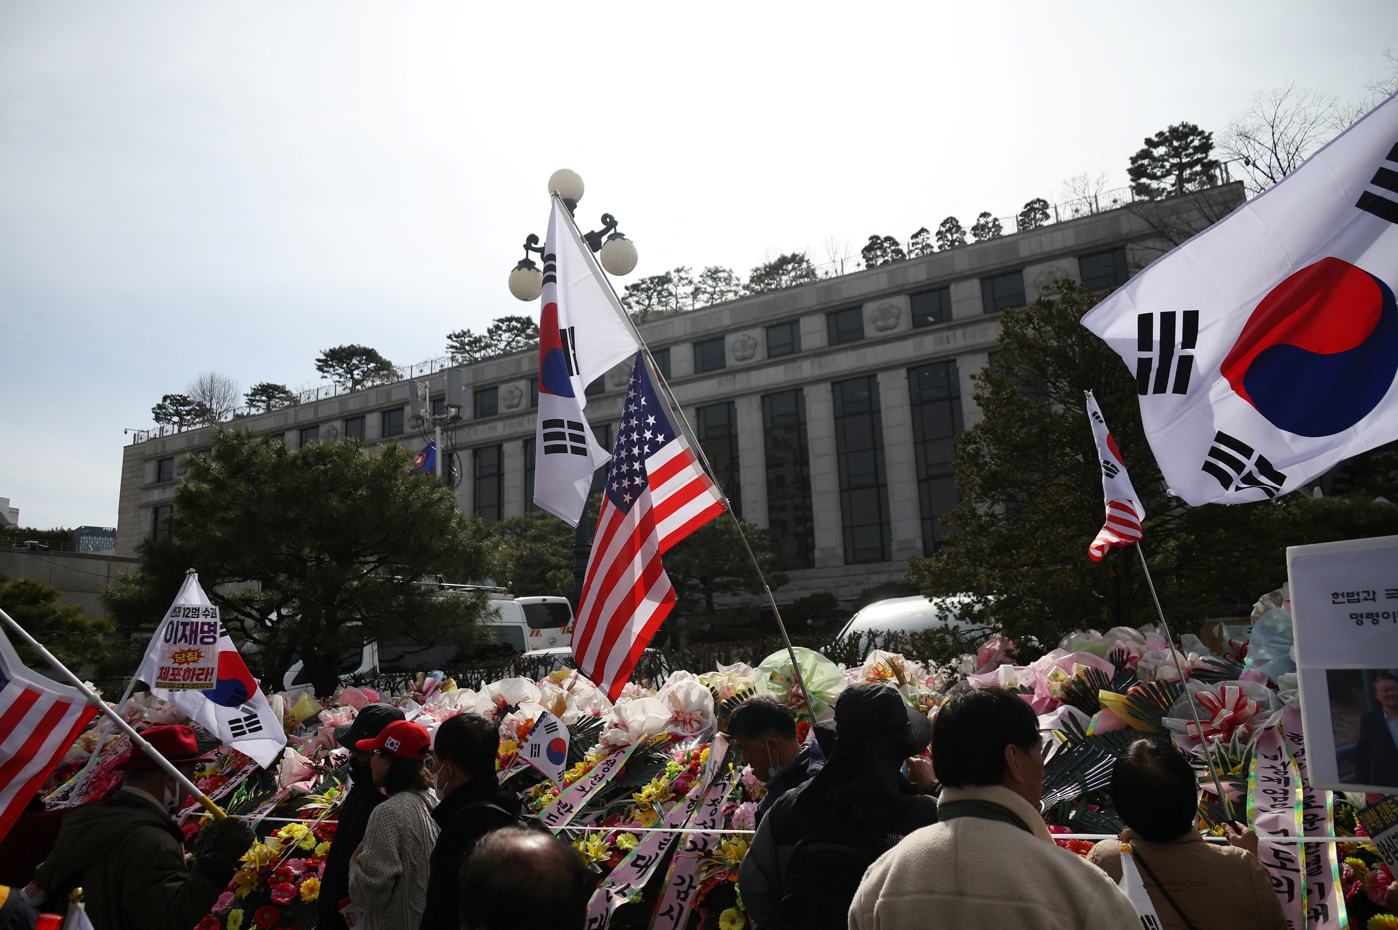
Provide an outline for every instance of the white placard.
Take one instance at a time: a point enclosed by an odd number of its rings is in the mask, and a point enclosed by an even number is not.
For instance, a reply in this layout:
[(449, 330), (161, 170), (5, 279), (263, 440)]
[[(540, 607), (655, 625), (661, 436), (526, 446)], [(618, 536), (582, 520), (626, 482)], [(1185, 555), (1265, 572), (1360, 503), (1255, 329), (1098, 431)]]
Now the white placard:
[(1387, 711), (1378, 698), (1388, 692), (1398, 693), (1398, 681), (1385, 685), (1384, 678), (1398, 671), (1398, 535), (1287, 548), (1287, 556), (1303, 727), (1314, 788), (1389, 794), (1398, 792), (1398, 702), (1391, 701)]
[(207, 690), (216, 686), (220, 630), (219, 608), (207, 605), (174, 604), (170, 609), (160, 631), (158, 662), (156, 681), (149, 683), (155, 688), (178, 690)]

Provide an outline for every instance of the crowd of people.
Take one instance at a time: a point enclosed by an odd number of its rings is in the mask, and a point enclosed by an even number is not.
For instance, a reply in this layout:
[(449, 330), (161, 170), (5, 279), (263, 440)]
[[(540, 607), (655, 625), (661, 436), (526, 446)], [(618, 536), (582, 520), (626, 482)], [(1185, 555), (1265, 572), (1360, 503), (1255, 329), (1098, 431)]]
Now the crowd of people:
[[(952, 694), (932, 722), (883, 684), (854, 684), (838, 697), (833, 726), (819, 725), (803, 745), (788, 707), (770, 697), (752, 697), (730, 712), (726, 729), (767, 791), (739, 878), (743, 899), (759, 930), (885, 930), (982, 927), (1126, 930), (1142, 923), (1122, 884), (1124, 855), (1137, 864), (1161, 927), (1171, 930), (1281, 930), (1288, 925), (1250, 830), (1229, 828), (1227, 847), (1204, 842), (1195, 825), (1199, 791), (1193, 768), (1166, 739), (1139, 739), (1116, 761), (1109, 793), (1126, 827), (1117, 841), (1100, 842), (1086, 859), (1055, 843), (1040, 813), (1045, 763), (1037, 718), (1025, 700), (1001, 688), (975, 688)], [(522, 819), (519, 798), (498, 786), (495, 764), (500, 738), (495, 722), (473, 713), (454, 716), (430, 733), (390, 704), (373, 704), (334, 735), (350, 753), (350, 780), (322, 876), (317, 927), (334, 930), (511, 930), (527, 928), (582, 930), (595, 879), (568, 844)], [(52, 848), (24, 890), (0, 887), (0, 929), (43, 927), (40, 910), (62, 911), (72, 888), (81, 887), (94, 930), (190, 930), (214, 908), (256, 835), (234, 816), (217, 822), (212, 843), (191, 872), (186, 866), (183, 834), (170, 816), (185, 802), (180, 783), (137, 747), (123, 765), (124, 784), (112, 797), (68, 811)], [(157, 751), (187, 775), (204, 759), (188, 726), (156, 726), (143, 735)]]

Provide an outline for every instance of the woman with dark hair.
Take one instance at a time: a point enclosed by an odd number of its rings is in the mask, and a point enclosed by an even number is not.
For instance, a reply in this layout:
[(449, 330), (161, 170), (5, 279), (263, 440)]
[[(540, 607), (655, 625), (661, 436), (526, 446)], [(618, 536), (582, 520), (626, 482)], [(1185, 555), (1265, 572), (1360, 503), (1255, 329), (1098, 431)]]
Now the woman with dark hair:
[(490, 719), (477, 714), (462, 714), (445, 720), (434, 733), (431, 776), (441, 801), (432, 814), (441, 831), (431, 855), (425, 907), (420, 924), (421, 930), (458, 930), (462, 925), (459, 913), (459, 885), (462, 862), (480, 840), (491, 831), (516, 823), (521, 804), (517, 796), (498, 787), (495, 764), (499, 743), (498, 727)]
[(372, 753), (370, 766), (375, 784), (388, 798), (371, 813), (363, 841), (350, 860), (349, 893), (351, 902), (364, 912), (363, 930), (417, 930), (427, 883), (429, 854), (440, 830), (431, 815), (437, 801), (424, 763), (430, 743), (428, 732), (420, 725), (404, 720), (389, 724), (376, 738), (360, 741), (355, 748)]

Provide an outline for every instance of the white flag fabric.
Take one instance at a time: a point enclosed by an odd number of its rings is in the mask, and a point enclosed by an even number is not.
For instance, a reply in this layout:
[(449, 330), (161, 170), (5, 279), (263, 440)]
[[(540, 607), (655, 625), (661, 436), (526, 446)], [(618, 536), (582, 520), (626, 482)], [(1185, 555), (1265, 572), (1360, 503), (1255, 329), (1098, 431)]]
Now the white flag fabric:
[(623, 310), (560, 198), (555, 194), (545, 247), (540, 331), (534, 503), (576, 527), (584, 511), (595, 470), (610, 459), (610, 454), (597, 443), (583, 414), (587, 385), (636, 353), (640, 347)]
[(224, 633), (215, 612), (212, 635), (202, 628), (195, 628), (191, 634), (202, 639), (214, 639), (213, 643), (195, 641), (194, 648), (216, 648), (216, 674), (213, 688), (199, 690), (158, 688), (154, 686), (162, 674), (162, 660), (168, 653), (168, 642), (189, 639), (190, 622), (207, 623), (200, 616), (212, 605), (199, 583), (197, 575), (191, 572), (186, 578), (170, 610), (156, 631), (135, 677), (151, 686), (151, 693), (172, 704), (188, 717), (265, 768), (280, 757), (286, 744), (286, 735), (281, 723), (229, 637)]
[(1131, 901), (1141, 920), (1143, 930), (1160, 930), (1163, 926), (1136, 867), (1129, 846), (1122, 842), (1120, 856), (1122, 876), (1119, 886)]
[(1108, 429), (1094, 395), (1088, 391), (1086, 398), (1087, 407), (1101, 468), (1106, 513), (1104, 526), (1089, 547), (1089, 557), (1099, 562), (1109, 549), (1115, 546), (1126, 546), (1141, 540), (1145, 511), (1137, 496), (1120, 453)]
[(567, 768), (567, 761), (570, 742), (570, 733), (567, 727), (551, 713), (545, 712), (540, 715), (519, 747), (518, 756), (558, 786), (563, 789), (563, 775)]
[(1142, 415), (1149, 441), (1172, 492), (1191, 504), (1256, 502), (1292, 491), (1345, 459), (1398, 438), (1398, 305), (1398, 95), (1386, 101), (1314, 155), (1292, 175), (1154, 263), (1084, 316), (1083, 325), (1106, 341), (1136, 374)]

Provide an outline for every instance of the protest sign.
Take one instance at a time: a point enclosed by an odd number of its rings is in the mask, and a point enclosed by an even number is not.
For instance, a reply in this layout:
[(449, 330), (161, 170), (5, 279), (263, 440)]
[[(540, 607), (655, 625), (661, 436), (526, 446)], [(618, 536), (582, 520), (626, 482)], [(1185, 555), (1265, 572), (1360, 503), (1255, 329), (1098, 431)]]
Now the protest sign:
[(201, 690), (213, 688), (216, 684), (220, 630), (219, 609), (215, 606), (177, 603), (171, 607), (164, 620), (159, 636), (158, 666), (152, 687), (174, 690)]
[(1366, 830), (1380, 854), (1391, 871), (1398, 871), (1398, 797), (1389, 796), (1356, 812), (1356, 817)]

